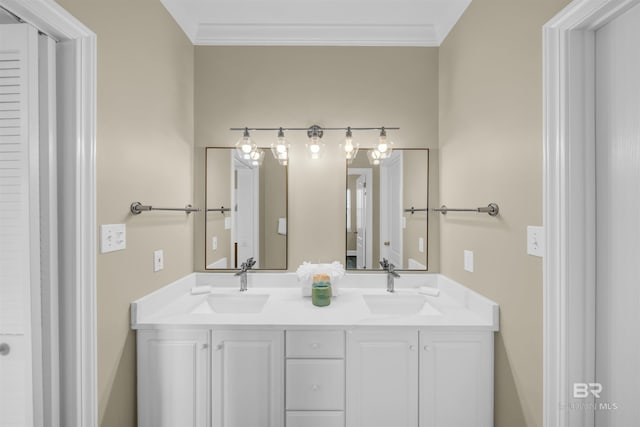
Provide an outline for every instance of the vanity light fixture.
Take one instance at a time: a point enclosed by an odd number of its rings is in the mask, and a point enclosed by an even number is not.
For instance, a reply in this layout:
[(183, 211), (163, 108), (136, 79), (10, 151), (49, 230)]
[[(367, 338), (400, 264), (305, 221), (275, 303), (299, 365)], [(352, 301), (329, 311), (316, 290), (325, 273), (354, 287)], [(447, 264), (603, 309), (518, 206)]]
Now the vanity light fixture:
[(243, 131), (243, 135), (241, 139), (236, 142), (235, 147), (239, 154), (240, 158), (247, 160), (251, 160), (251, 153), (257, 148), (255, 143), (252, 140), (249, 133), (249, 129), (245, 127)]
[(275, 159), (282, 165), (287, 165), (289, 156), (290, 145), (285, 137), (283, 128), (281, 126), (278, 131), (277, 139), (271, 145), (271, 151)]
[(307, 131), (307, 136), (309, 137), (309, 141), (307, 142), (306, 146), (310, 155), (312, 159), (317, 159), (321, 157), (324, 153), (325, 144), (321, 139), (324, 133), (322, 128), (317, 125), (312, 125)]
[(359, 150), (359, 144), (354, 144), (353, 141), (352, 132), (350, 127), (347, 128), (344, 145), (342, 147), (348, 164), (352, 164), (354, 159), (355, 159)]
[(390, 156), (393, 150), (394, 143), (387, 138), (386, 129), (382, 126), (378, 141), (374, 148), (375, 151), (379, 152), (380, 156), (381, 156), (380, 160), (384, 160)]
[(325, 151), (325, 143), (321, 140), (326, 130), (339, 130), (346, 131), (345, 142), (340, 146), (348, 163), (351, 164), (358, 154), (359, 144), (353, 142), (353, 136), (352, 131), (363, 131), (380, 130), (379, 138), (373, 150), (368, 150), (368, 156), (371, 164), (379, 165), (382, 161), (390, 156), (394, 145), (387, 137), (387, 130), (399, 130), (399, 127), (363, 127), (359, 128), (351, 127), (322, 127), (315, 124), (307, 128), (289, 128), (285, 127), (271, 128), (230, 128), (231, 131), (243, 131), (243, 137), (235, 144), (241, 158), (261, 164), (264, 153), (250, 138), (249, 131), (278, 131), (277, 139), (270, 146), (271, 152), (280, 165), (288, 165), (290, 146), (284, 135), (284, 131), (306, 131), (309, 139), (306, 144), (307, 151), (312, 159), (319, 159)]

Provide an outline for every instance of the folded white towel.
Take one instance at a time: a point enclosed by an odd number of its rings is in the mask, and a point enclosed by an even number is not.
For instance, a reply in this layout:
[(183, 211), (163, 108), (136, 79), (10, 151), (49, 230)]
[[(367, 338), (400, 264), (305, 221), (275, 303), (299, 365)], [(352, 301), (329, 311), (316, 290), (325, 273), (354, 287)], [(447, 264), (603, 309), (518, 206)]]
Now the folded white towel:
[(418, 289), (418, 292), (425, 295), (437, 297), (440, 293), (440, 290), (436, 288), (428, 287), (423, 286)]

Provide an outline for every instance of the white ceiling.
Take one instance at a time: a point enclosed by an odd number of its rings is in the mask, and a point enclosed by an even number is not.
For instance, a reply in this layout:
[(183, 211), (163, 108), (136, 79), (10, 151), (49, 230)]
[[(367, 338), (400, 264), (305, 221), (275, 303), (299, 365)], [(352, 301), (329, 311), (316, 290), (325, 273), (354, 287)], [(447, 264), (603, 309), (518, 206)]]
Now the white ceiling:
[(253, 45), (346, 46), (439, 46), (472, 0), (160, 0), (195, 45)]

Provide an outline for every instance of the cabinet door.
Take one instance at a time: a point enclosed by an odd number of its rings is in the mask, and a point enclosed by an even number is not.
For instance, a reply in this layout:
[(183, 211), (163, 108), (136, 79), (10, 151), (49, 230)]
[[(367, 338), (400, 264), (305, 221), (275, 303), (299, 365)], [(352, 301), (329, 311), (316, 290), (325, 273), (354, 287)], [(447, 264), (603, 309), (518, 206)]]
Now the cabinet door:
[(140, 427), (205, 427), (209, 425), (209, 398), (208, 393), (209, 379), (209, 330), (137, 330), (138, 363), (138, 422)]
[(347, 427), (418, 427), (418, 331), (395, 331), (349, 331), (347, 341), (347, 405), (346, 409)]
[(284, 423), (284, 347), (283, 331), (223, 331), (213, 331), (212, 338), (213, 347), (212, 356), (213, 373), (212, 378), (212, 407), (213, 427), (282, 427)]
[(471, 333), (442, 333), (420, 332), (420, 427), (441, 427), (445, 426), (466, 427), (493, 427), (493, 332)]

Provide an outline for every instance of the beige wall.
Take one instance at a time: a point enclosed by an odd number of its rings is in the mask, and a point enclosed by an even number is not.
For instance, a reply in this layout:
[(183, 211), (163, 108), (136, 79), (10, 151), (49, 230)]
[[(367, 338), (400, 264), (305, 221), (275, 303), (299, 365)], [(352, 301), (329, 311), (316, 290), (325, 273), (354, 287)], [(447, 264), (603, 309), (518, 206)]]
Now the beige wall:
[[(497, 427), (542, 426), (542, 259), (526, 255), (526, 226), (542, 224), (542, 25), (566, 4), (568, 0), (475, 0), (440, 48), (440, 177), (441, 201), (451, 207), (475, 207), (497, 202), (502, 213), (496, 219), (485, 215), (449, 214), (441, 219), (441, 272), (500, 303), (501, 329), (496, 337), (495, 354), (495, 423)], [(475, 273), (463, 271), (463, 252), (466, 248), (475, 252)]]
[[(157, 0), (141, 0), (135, 1), (59, 0), (60, 4), (97, 34), (98, 42), (97, 144), (97, 224), (122, 223), (127, 224), (127, 250), (97, 255), (98, 377), (99, 419), (102, 427), (127, 427), (136, 425), (136, 404), (135, 335), (130, 329), (129, 306), (130, 302), (193, 271), (193, 218), (185, 214), (152, 212), (133, 217), (128, 210), (131, 202), (136, 201), (162, 206), (183, 206), (193, 200), (193, 47)], [(152, 271), (153, 251), (157, 249), (164, 249), (165, 269), (157, 274)]]
[[(403, 151), (403, 210), (412, 206), (418, 209), (423, 209), (428, 207), (428, 187), (429, 179), (428, 175), (429, 155), (429, 151)], [(403, 267), (408, 269), (409, 259), (411, 258), (422, 264), (427, 264), (427, 222), (428, 212), (416, 212), (413, 214), (404, 211), (403, 215), (405, 219), (405, 227), (403, 231)], [(422, 238), (425, 246), (423, 252), (419, 252), (419, 239)]]
[(278, 234), (278, 219), (287, 217), (287, 191), (286, 180), (287, 168), (280, 165), (270, 152), (266, 152), (263, 164), (260, 168), (260, 242), (260, 258), (261, 268), (276, 269), (285, 269), (287, 258), (287, 239), (285, 235)]
[[(241, 135), (237, 132), (230, 132), (227, 128), (244, 126), (265, 127), (281, 126), (306, 127), (315, 123), (324, 127), (359, 126), (400, 126), (401, 131), (390, 131), (389, 135), (399, 147), (437, 148), (438, 142), (438, 54), (437, 48), (307, 47), (197, 47), (195, 57), (195, 83), (196, 187), (196, 198), (204, 194), (204, 146), (232, 146)], [(289, 270), (294, 270), (305, 260), (315, 262), (344, 261), (345, 247), (345, 202), (344, 198), (346, 166), (337, 146), (345, 136), (341, 132), (327, 131), (323, 139), (327, 146), (327, 153), (321, 160), (311, 161), (306, 155), (304, 145), (307, 139), (305, 132), (287, 132), (292, 145), (289, 173)], [(196, 218), (195, 253), (195, 269), (199, 271), (204, 268), (203, 219)], [(365, 146), (372, 145), (377, 137), (377, 132), (354, 132), (354, 140)], [(261, 146), (269, 146), (277, 133), (257, 132), (253, 135)]]

